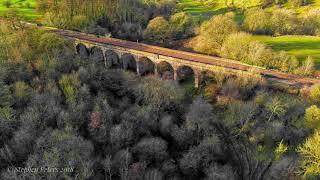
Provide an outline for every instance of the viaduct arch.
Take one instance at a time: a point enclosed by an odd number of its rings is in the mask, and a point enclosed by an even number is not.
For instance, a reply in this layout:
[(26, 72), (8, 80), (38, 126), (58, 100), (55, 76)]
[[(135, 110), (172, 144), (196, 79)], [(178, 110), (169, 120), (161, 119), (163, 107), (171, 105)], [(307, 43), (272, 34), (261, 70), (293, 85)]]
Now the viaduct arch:
[(198, 69), (189, 65), (180, 64), (171, 59), (169, 59), (152, 54), (140, 53), (129, 51), (125, 49), (120, 49), (113, 47), (104, 46), (86, 42), (79, 41), (75, 41), (76, 51), (82, 59), (87, 59), (96, 63), (100, 63), (107, 68), (119, 68), (130, 71), (134, 72), (140, 76), (155, 75), (164, 80), (174, 80), (180, 83), (193, 83), (196, 88), (200, 86), (200, 77), (201, 71)]

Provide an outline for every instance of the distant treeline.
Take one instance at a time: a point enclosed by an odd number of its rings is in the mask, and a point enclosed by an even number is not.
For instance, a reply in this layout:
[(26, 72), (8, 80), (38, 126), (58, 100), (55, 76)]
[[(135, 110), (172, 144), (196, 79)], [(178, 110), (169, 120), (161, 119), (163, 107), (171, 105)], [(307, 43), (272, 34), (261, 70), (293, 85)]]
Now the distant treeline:
[(99, 0), (40, 0), (37, 5), (37, 9), (41, 12), (45, 14), (46, 23), (62, 28), (75, 29), (82, 30), (91, 25), (96, 27), (95, 23), (103, 27), (109, 27), (115, 31), (141, 31), (142, 27), (146, 26), (149, 20), (154, 17), (160, 15), (169, 16), (175, 8), (175, 1), (171, 0)]

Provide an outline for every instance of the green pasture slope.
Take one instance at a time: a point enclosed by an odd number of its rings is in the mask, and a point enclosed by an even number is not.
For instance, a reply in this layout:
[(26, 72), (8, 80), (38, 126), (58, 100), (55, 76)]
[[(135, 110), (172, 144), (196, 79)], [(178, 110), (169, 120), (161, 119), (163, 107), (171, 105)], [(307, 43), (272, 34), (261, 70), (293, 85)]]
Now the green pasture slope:
[[(214, 15), (222, 14), (226, 13), (231, 10), (227, 8), (225, 0), (218, 0), (206, 1), (209, 3), (203, 3), (198, 0), (180, 0), (178, 4), (178, 7), (182, 10), (190, 14), (194, 17), (195, 20), (200, 21), (200, 22), (209, 18)], [(236, 9), (232, 10), (236, 13), (236, 17), (237, 21), (242, 19), (242, 15), (240, 14), (241, 10), (247, 8), (256, 6), (259, 4), (259, 0), (235, 0), (235, 5)], [(227, 0), (227, 3), (230, 4), (232, 0)]]
[[(320, 71), (320, 37), (310, 36), (282, 36), (278, 37), (266, 36), (254, 36), (254, 39), (261, 41), (265, 43), (273, 49), (277, 51), (285, 51), (292, 55), (294, 55), (301, 61), (305, 60), (307, 56), (311, 56), (315, 61), (317, 67)], [(180, 9), (190, 14), (199, 22), (209, 18), (214, 15), (223, 14), (229, 11), (226, 7), (225, 0), (213, 0), (214, 4), (204, 4), (197, 0), (180, 0), (179, 5)], [(242, 8), (243, 9), (253, 7), (259, 5), (259, 0), (235, 0), (235, 5), (236, 9), (231, 10), (236, 13), (236, 20), (240, 22), (243, 18), (240, 12)], [(302, 14), (312, 8), (320, 8), (320, 0), (314, 0), (312, 4), (298, 8), (288, 4), (285, 5), (285, 8), (292, 9), (296, 11), (298, 14), (304, 15)], [(271, 7), (267, 9), (271, 11), (276, 7)], [(231, 3), (231, 0), (227, 1)]]
[(320, 37), (310, 36), (281, 36), (277, 37), (265, 36), (254, 36), (254, 39), (261, 41), (265, 43), (273, 49), (277, 51), (285, 51), (292, 55), (294, 55), (301, 61), (305, 60), (308, 56), (312, 56), (315, 61), (318, 70), (319, 68), (320, 70)]
[(36, 0), (9, 0), (11, 1), (11, 5), (8, 9), (5, 5), (6, 0), (0, 0), (0, 16), (2, 16), (6, 14), (9, 10), (16, 9), (21, 16), (22, 17), (26, 20), (31, 21), (36, 20), (40, 16), (36, 11), (35, 6), (36, 8)]

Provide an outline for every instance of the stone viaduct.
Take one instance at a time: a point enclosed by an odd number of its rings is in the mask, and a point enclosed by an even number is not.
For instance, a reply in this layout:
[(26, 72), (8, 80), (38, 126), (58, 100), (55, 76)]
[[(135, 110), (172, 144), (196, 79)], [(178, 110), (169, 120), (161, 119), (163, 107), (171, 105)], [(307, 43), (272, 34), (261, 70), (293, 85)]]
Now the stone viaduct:
[(158, 76), (163, 79), (172, 79), (180, 82), (193, 81), (195, 88), (199, 86), (202, 76), (206, 72), (223, 72), (252, 75), (260, 75), (268, 79), (293, 86), (299, 86), (300, 87), (309, 86), (320, 82), (318, 79), (307, 78), (290, 74), (284, 73), (278, 71), (268, 70), (261, 68), (244, 64), (237, 61), (192, 53), (153, 46), (135, 42), (121, 40), (112, 38), (98, 37), (91, 35), (70, 31), (58, 30), (55, 32), (73, 41), (74, 41), (77, 53), (83, 58), (87, 58), (108, 68), (121, 68), (132, 71), (142, 76), (153, 74)]
[(112, 45), (108, 44), (103, 44), (103, 45), (95, 43), (77, 39), (75, 40), (76, 50), (79, 55), (83, 58), (87, 58), (98, 63), (99, 63), (107, 68), (119, 68), (131, 71), (136, 73), (141, 76), (150, 75), (154, 75), (158, 76), (163, 79), (170, 80), (175, 80), (179, 82), (185, 82), (194, 81), (195, 87), (199, 86), (202, 69), (195, 63), (186, 63), (179, 59), (174, 58), (170, 57), (141, 51)]

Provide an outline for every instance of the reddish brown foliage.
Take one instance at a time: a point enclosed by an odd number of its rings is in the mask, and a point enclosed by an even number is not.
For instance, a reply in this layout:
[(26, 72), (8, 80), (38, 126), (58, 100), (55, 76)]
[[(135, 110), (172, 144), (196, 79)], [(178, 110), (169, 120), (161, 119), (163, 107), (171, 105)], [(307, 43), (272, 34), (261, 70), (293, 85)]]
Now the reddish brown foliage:
[(90, 116), (90, 127), (96, 129), (101, 127), (102, 123), (101, 112), (92, 112)]

